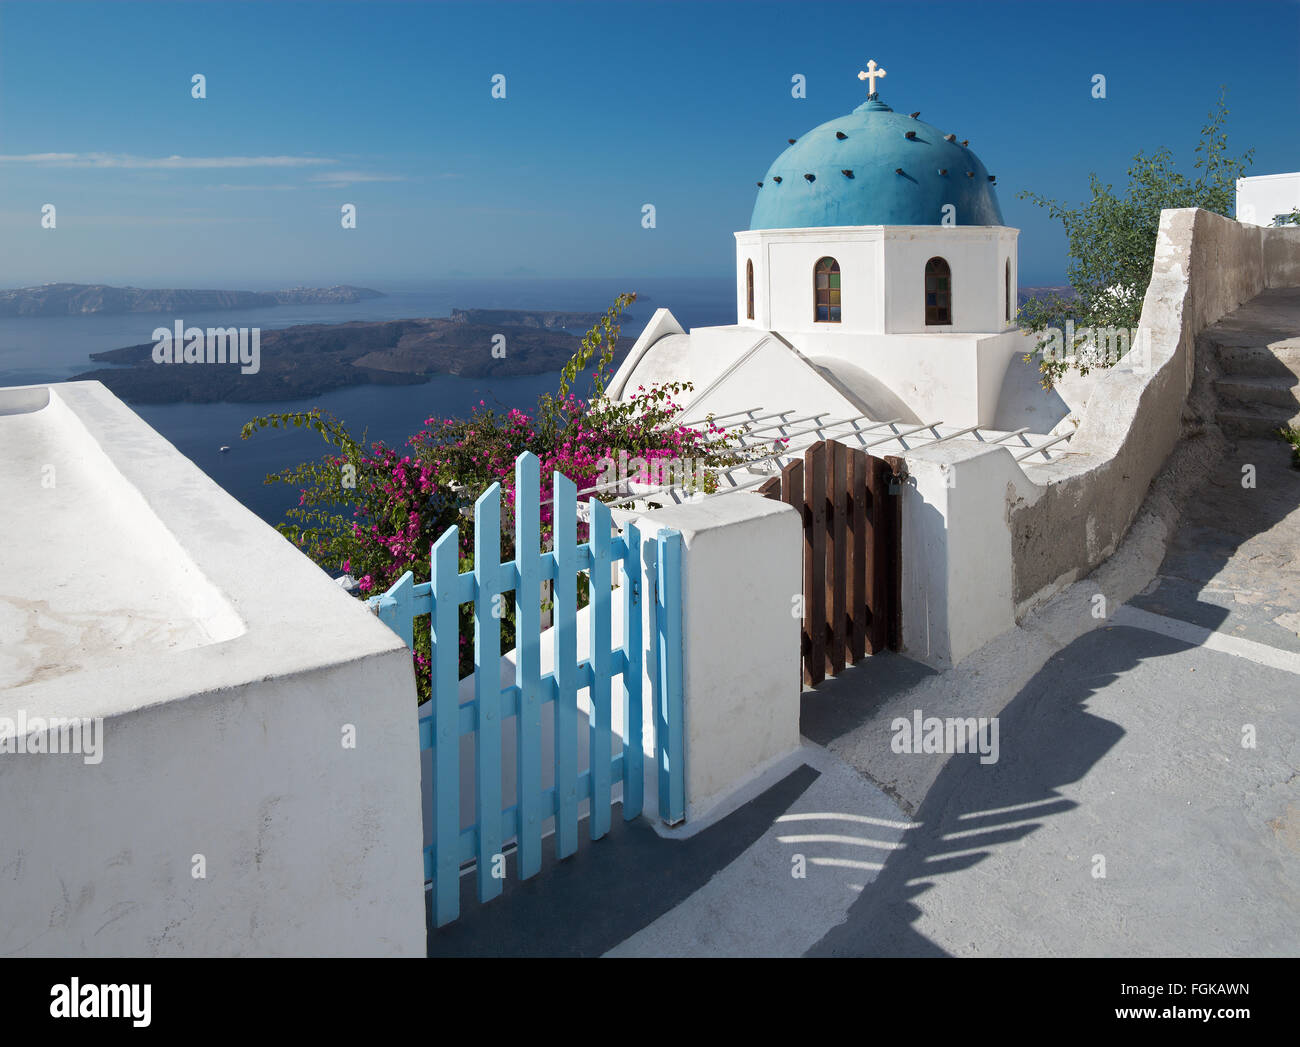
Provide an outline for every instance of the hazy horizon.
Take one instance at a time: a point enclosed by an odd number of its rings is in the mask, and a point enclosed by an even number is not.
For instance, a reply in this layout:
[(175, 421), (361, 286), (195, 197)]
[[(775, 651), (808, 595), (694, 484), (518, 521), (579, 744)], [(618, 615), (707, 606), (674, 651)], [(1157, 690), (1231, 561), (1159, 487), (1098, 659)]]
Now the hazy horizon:
[[(888, 70), (880, 98), (964, 137), (995, 175), (1005, 223), (1020, 229), (1020, 283), (1032, 286), (1064, 283), (1065, 237), (1058, 223), (1016, 194), (1028, 189), (1072, 203), (1086, 198), (1089, 172), (1122, 189), (1132, 155), (1167, 145), (1185, 172), (1221, 84), (1229, 86), (1228, 149), (1234, 155), (1255, 147), (1255, 175), (1296, 169), (1293, 136), (1278, 132), (1277, 99), (1300, 95), (1293, 44), (1300, 8), (1284, 4), (1138, 3), (832, 4), (818, 20), (796, 5), (761, 3), (183, 3), (8, 3), (0, 7), (0, 287), (15, 288), (57, 282), (158, 287), (256, 289), (347, 284), (380, 287), (451, 279), (642, 278), (731, 278), (735, 231), (748, 228), (757, 181), (790, 138), (856, 107), (867, 91), (855, 75), (871, 57)], [(1252, 47), (1219, 53), (1226, 20)], [(356, 229), (340, 228), (342, 205), (357, 207)], [(1107, 76), (1107, 97), (1092, 98), (1092, 76)], [(56, 206), (57, 228), (40, 227), (45, 204)], [(794, 75), (806, 77), (806, 98), (792, 96)], [(656, 207), (655, 228), (641, 226), (646, 203)], [(505, 76), (505, 98), (491, 97), (496, 74)], [(204, 75), (205, 98), (192, 97), (195, 74)]]

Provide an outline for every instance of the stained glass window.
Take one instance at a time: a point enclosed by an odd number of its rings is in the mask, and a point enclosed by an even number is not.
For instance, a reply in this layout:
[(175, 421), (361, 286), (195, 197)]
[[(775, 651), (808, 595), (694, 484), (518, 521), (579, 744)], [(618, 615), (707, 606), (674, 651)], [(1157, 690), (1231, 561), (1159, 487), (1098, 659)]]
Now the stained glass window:
[(925, 268), (925, 324), (930, 325), (948, 325), (952, 323), (951, 271), (948, 264), (942, 257), (934, 257), (927, 262)]
[(823, 257), (815, 265), (815, 321), (824, 322), (841, 322), (841, 277), (838, 262), (832, 257)]

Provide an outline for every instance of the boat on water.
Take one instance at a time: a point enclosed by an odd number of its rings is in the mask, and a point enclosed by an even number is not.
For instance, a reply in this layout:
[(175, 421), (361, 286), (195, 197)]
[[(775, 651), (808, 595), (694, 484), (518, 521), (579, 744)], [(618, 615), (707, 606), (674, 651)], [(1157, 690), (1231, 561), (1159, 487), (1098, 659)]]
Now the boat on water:
[(232, 447), (223, 445), (219, 449), (219, 453), (225, 453), (230, 451)]

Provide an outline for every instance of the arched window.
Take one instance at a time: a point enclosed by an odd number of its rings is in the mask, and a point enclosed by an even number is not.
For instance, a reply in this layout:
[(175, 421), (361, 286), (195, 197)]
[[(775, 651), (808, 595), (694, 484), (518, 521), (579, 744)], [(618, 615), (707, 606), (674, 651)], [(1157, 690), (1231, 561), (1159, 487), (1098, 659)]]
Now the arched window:
[(830, 257), (822, 257), (815, 265), (815, 321), (826, 322), (841, 322), (841, 282), (840, 269), (837, 261)]
[(927, 262), (925, 268), (925, 324), (930, 325), (948, 325), (952, 323), (951, 274), (949, 264), (942, 257), (934, 257)]
[(746, 318), (752, 321), (755, 317), (754, 306), (754, 273), (752, 260), (747, 260), (746, 265), (746, 289), (747, 299)]
[(1010, 284), (1011, 274), (1009, 258), (1005, 263), (1005, 285), (1004, 290), (1005, 304), (1005, 322), (1011, 323), (1011, 288)]

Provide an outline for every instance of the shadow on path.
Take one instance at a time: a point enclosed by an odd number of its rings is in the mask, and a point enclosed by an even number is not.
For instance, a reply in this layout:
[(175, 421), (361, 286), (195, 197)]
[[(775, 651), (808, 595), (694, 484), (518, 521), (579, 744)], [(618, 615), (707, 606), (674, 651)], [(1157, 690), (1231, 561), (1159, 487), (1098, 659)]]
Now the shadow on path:
[[(948, 955), (946, 950), (914, 928), (922, 912), (921, 898), (943, 877), (964, 872), (980, 864), (998, 848), (1024, 840), (1052, 816), (1076, 809), (1078, 804), (1061, 793), (1062, 788), (1080, 781), (1125, 735), (1122, 726), (1088, 712), (1088, 699), (1143, 661), (1189, 650), (1185, 643), (1142, 630), (1114, 628), (1089, 632), (1053, 656), (1000, 714), (1000, 756), (997, 764), (980, 764), (978, 754), (952, 756), (922, 803), (911, 829), (841, 924), (809, 951), (809, 955), (908, 956)], [(971, 937), (990, 926), (987, 916), (978, 912), (980, 897), (977, 879), (964, 888), (972, 906)], [(1029, 864), (1024, 869), (1027, 884), (1037, 872)]]
[[(601, 955), (678, 905), (760, 838), (820, 775), (806, 764), (735, 812), (693, 837), (678, 840), (661, 838), (644, 819), (624, 823), (619, 805), (613, 809), (611, 831), (603, 841), (586, 840), (586, 821), (581, 822), (579, 852), (560, 862), (554, 858), (554, 835), (543, 841), (543, 867), (538, 876), (519, 882), (514, 852), (508, 855), (503, 896), (482, 905), (476, 899), (474, 875), (461, 877), (461, 919), (428, 935), (429, 956), (527, 956), (576, 957)], [(426, 918), (431, 928), (430, 894), (426, 891)]]
[[(1300, 543), (1300, 471), (1290, 465), (1290, 446), (1280, 439), (1270, 440), (1242, 440), (1229, 449), (1208, 481), (1191, 497), (1152, 586), (1131, 600), (1132, 606), (1286, 650), (1300, 652), (1300, 623), (1287, 628), (1274, 620), (1285, 612), (1300, 612), (1300, 573), (1294, 565)], [(1254, 487), (1242, 487), (1246, 471), (1253, 474)]]

